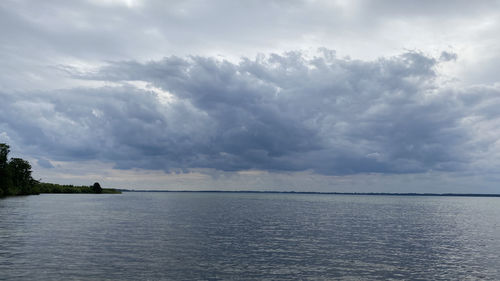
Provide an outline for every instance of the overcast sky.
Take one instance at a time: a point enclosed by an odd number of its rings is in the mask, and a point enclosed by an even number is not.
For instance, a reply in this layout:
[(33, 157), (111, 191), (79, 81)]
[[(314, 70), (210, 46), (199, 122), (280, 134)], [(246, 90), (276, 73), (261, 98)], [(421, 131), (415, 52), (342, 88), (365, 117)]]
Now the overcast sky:
[(10, 144), (13, 157), (23, 157), (32, 163), (35, 177), (53, 183), (90, 184), (98, 180), (104, 187), (160, 189), (230, 189), (324, 191), (500, 193), (500, 26), (500, 1), (320, 1), (308, 0), (224, 1), (147, 1), (135, 0), (41, 1), (5, 0), (0, 2), (0, 141)]

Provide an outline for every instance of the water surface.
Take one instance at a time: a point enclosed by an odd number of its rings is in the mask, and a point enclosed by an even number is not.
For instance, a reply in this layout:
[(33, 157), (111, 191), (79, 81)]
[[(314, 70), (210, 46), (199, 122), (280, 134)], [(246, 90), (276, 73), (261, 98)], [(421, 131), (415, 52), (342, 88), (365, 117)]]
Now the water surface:
[(195, 193), (125, 193), (121, 195), (55, 194), (0, 199), (0, 279), (9, 280), (255, 280), (326, 279), (359, 280), (390, 279), (453, 280), (473, 279), (500, 280), (500, 198), (372, 196), (285, 194)]

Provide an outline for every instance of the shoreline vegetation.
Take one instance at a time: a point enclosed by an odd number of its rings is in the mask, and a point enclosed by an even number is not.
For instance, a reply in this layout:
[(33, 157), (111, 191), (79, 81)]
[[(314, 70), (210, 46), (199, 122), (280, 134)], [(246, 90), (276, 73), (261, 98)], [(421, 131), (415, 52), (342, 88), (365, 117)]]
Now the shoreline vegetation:
[(11, 148), (6, 143), (0, 143), (0, 197), (24, 195), (36, 195), (44, 193), (76, 193), (99, 194), (118, 194), (122, 193), (118, 189), (101, 188), (100, 184), (96, 182), (93, 185), (85, 186), (63, 185), (51, 183), (46, 183), (33, 179), (31, 174), (32, 172), (30, 163), (24, 159), (18, 158), (7, 158)]

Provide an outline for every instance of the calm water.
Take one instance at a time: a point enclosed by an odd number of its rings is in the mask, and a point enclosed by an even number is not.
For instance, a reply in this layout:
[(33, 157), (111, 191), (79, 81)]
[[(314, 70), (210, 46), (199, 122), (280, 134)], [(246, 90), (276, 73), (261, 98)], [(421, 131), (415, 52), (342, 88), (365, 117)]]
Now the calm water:
[(120, 195), (45, 195), (0, 199), (0, 280), (217, 280), (222, 279), (241, 280), (340, 279), (344, 280), (405, 279), (439, 280), (488, 279), (500, 280), (500, 198), (408, 197), (270, 194), (193, 193), (127, 193)]

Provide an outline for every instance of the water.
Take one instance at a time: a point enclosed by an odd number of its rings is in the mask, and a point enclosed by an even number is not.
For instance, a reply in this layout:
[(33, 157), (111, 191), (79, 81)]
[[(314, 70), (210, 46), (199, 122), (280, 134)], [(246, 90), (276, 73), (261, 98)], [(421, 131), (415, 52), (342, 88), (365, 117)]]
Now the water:
[(309, 280), (340, 279), (344, 280), (407, 279), (427, 280), (500, 279), (500, 198), (364, 196), (268, 194), (200, 193), (125, 193), (121, 195), (46, 195), (0, 199), (0, 279), (5, 280), (272, 280)]

